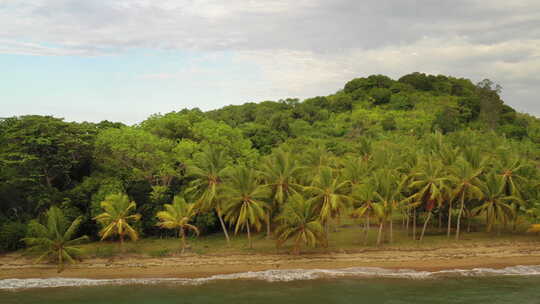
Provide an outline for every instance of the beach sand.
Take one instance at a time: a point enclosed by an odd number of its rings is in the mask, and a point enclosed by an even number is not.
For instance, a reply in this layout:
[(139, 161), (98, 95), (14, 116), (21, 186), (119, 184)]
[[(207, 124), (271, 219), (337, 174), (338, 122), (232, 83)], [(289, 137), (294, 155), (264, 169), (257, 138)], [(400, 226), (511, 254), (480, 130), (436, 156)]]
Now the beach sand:
[(386, 248), (376, 249), (372, 248), (353, 252), (296, 255), (282, 254), (261, 254), (203, 255), (189, 254), (160, 258), (152, 258), (139, 255), (128, 254), (110, 259), (86, 259), (79, 263), (67, 267), (62, 273), (58, 274), (55, 265), (45, 264), (33, 264), (32, 260), (17, 254), (0, 255), (0, 279), (11, 278), (46, 278), (55, 277), (105, 279), (122, 278), (188, 278), (207, 277), (213, 275), (277, 269), (333, 269), (353, 267), (378, 267), (392, 269), (408, 269), (430, 271), (458, 269), (487, 268), (500, 268), (519, 265), (540, 265), (540, 242), (509, 242), (491, 245), (464, 245), (456, 244), (450, 246), (430, 249), (410, 248)]

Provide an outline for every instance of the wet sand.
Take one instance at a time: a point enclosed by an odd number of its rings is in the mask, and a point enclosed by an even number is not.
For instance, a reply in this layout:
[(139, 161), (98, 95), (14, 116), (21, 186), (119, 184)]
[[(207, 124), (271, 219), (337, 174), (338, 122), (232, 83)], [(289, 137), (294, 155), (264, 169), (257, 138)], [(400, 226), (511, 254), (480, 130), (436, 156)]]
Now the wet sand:
[(377, 267), (393, 269), (410, 269), (422, 271), (431, 271), (457, 269), (488, 268), (501, 268), (519, 265), (540, 265), (540, 242), (509, 242), (504, 244), (488, 245), (459, 245), (430, 249), (408, 248), (389, 248), (361, 250), (349, 253), (308, 254), (302, 255), (276, 254), (261, 254), (203, 255), (189, 254), (160, 258), (152, 258), (139, 255), (116, 256), (112, 259), (86, 259), (79, 263), (67, 267), (62, 273), (58, 274), (55, 265), (45, 264), (33, 264), (32, 260), (16, 254), (0, 255), (0, 279), (11, 278), (48, 278), (55, 277), (105, 279), (122, 278), (188, 278), (207, 277), (213, 275), (277, 269), (333, 269), (353, 267)]

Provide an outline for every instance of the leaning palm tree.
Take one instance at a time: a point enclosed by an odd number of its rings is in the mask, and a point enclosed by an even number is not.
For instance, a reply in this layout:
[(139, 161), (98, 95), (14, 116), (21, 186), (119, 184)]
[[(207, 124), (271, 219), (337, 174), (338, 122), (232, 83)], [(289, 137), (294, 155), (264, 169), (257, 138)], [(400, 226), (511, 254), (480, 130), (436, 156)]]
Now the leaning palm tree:
[(189, 224), (190, 220), (195, 216), (196, 207), (194, 203), (189, 204), (185, 202), (184, 198), (176, 195), (174, 198), (173, 204), (165, 204), (164, 206), (165, 210), (157, 213), (158, 222), (157, 226), (168, 229), (178, 229), (178, 236), (181, 240), (181, 253), (184, 253), (186, 246), (185, 230), (193, 230), (199, 236), (199, 230), (196, 226)]
[(226, 203), (224, 212), (225, 214), (225, 219), (235, 226), (235, 234), (244, 227), (247, 231), (249, 243), (249, 248), (252, 249), (251, 227), (254, 227), (257, 231), (260, 230), (262, 222), (266, 219), (266, 214), (265, 210), (267, 207), (264, 199), (268, 197), (268, 190), (266, 186), (260, 184), (255, 171), (244, 166), (240, 166), (231, 170), (227, 181), (224, 186), (222, 193), (224, 199)]
[(119, 193), (108, 195), (100, 205), (104, 212), (93, 218), (104, 227), (100, 230), (99, 234), (102, 240), (113, 236), (118, 235), (120, 240), (120, 245), (121, 251), (124, 251), (124, 239), (126, 235), (132, 240), (138, 240), (138, 233), (130, 224), (130, 222), (135, 222), (141, 219), (141, 214), (132, 214), (136, 207), (136, 203), (129, 200), (128, 195)]
[(451, 196), (453, 200), (459, 200), (460, 204), (456, 227), (456, 240), (458, 240), (460, 235), (460, 228), (461, 220), (465, 207), (465, 202), (475, 199), (480, 199), (484, 196), (480, 187), (481, 182), (478, 177), (482, 173), (482, 169), (474, 168), (467, 160), (460, 158), (456, 163), (454, 167), (451, 169), (453, 173), (450, 177), (454, 187), (454, 190)]
[(301, 168), (288, 152), (281, 151), (276, 151), (274, 154), (264, 159), (261, 168), (261, 173), (264, 181), (271, 188), (272, 205), (270, 206), (266, 222), (267, 222), (267, 237), (270, 237), (270, 225), (273, 215), (279, 211), (281, 207), (291, 194), (301, 191), (302, 187), (297, 181), (296, 178)]
[(187, 173), (191, 176), (195, 178), (191, 183), (187, 192), (195, 193), (198, 198), (197, 203), (198, 212), (202, 212), (214, 209), (220, 222), (227, 244), (230, 244), (230, 239), (223, 218), (223, 210), (222, 201), (219, 195), (219, 191), (222, 185), (223, 177), (225, 173), (227, 165), (227, 160), (224, 150), (219, 150), (213, 146), (208, 146), (195, 158), (195, 164), (188, 166)]
[(306, 192), (312, 196), (309, 203), (312, 203), (316, 211), (319, 212), (321, 221), (325, 225), (325, 229), (328, 234), (329, 222), (332, 219), (338, 219), (344, 210), (348, 205), (350, 201), (350, 197), (346, 195), (347, 189), (349, 182), (340, 180), (339, 177), (335, 177), (332, 169), (328, 167), (321, 167), (311, 186), (305, 187)]
[(297, 193), (290, 197), (281, 214), (275, 219), (279, 224), (276, 230), (277, 238), (277, 246), (279, 247), (285, 243), (288, 240), (292, 239), (294, 242), (294, 253), (299, 255), (301, 247), (303, 244), (308, 247), (314, 247), (319, 244), (326, 244), (324, 229), (319, 219), (319, 215), (312, 207), (310, 201), (305, 199), (303, 196)]
[(505, 223), (514, 218), (515, 216), (514, 210), (511, 204), (513, 202), (519, 204), (522, 200), (515, 196), (506, 195), (505, 190), (505, 182), (503, 177), (492, 173), (486, 176), (486, 181), (480, 185), (484, 196), (481, 205), (473, 209), (473, 214), (485, 214), (486, 218), (486, 228), (487, 232), (491, 231), (496, 222), (500, 222)]
[(34, 220), (29, 223), (30, 236), (23, 239), (32, 251), (37, 251), (41, 253), (36, 262), (39, 262), (47, 258), (52, 260), (58, 264), (57, 269), (58, 273), (64, 270), (64, 262), (74, 263), (76, 258), (81, 255), (81, 250), (77, 245), (88, 239), (87, 235), (72, 239), (82, 220), (81, 216), (77, 218), (71, 223), (66, 219), (62, 211), (56, 207), (51, 207), (46, 213), (47, 220), (44, 225)]
[(428, 156), (427, 158), (420, 162), (419, 168), (412, 173), (409, 187), (414, 192), (408, 199), (423, 205), (427, 213), (427, 217), (424, 222), (423, 228), (419, 240), (422, 241), (424, 236), (427, 225), (432, 216), (432, 212), (436, 205), (441, 205), (444, 195), (448, 190), (447, 183), (448, 185), (449, 180), (446, 176), (442, 164)]

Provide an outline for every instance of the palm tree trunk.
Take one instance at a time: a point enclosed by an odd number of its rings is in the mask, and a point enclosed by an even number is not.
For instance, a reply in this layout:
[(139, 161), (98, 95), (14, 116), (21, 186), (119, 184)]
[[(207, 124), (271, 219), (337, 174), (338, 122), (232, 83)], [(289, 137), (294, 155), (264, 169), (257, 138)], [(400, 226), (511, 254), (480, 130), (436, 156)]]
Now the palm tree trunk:
[(409, 234), (410, 218), (410, 211), (409, 208), (406, 212), (407, 217), (406, 218), (406, 232), (408, 236)]
[(271, 235), (270, 218), (270, 211), (267, 215), (266, 220), (266, 224), (267, 232), (266, 239), (270, 239)]
[(449, 203), (448, 217), (447, 234), (447, 238), (451, 237), (450, 236), (451, 231), (451, 227), (452, 209), (452, 200), (450, 200)]
[(180, 228), (181, 244), (181, 254), (184, 254), (186, 245), (185, 238), (185, 233), (183, 227)]
[(464, 208), (464, 192), (462, 192), (461, 199), (461, 203), (460, 210), (458, 216), (456, 230), (456, 235), (455, 239), (458, 240), (459, 240), (460, 232), (460, 224), (462, 215)]
[(230, 246), (230, 239), (228, 234), (227, 229), (224, 223), (221, 212), (220, 208), (216, 208), (216, 212), (217, 214), (225, 236), (226, 237), (227, 245)]
[(64, 264), (63, 260), (62, 251), (63, 250), (59, 249), (58, 254), (58, 260), (57, 273), (60, 273), (63, 269)]
[(124, 250), (124, 235), (122, 232), (120, 235), (120, 249), (121, 253), (122, 253), (126, 252)]
[(381, 220), (381, 222), (379, 226), (379, 228), (377, 240), (377, 246), (380, 246), (381, 242), (383, 228), (384, 222), (384, 220)]
[(252, 246), (252, 242), (250, 230), (250, 226), (248, 222), (247, 225), (247, 231), (249, 243), (249, 247), (250, 249), (254, 248)]
[(389, 229), (390, 231), (390, 242), (392, 245), (393, 241), (393, 221), (391, 217), (390, 220), (390, 225), (389, 223), (390, 229)]
[(413, 211), (413, 221), (412, 225), (413, 227), (412, 226), (413, 235), (412, 236), (413, 240), (416, 240), (416, 207)]
[(432, 214), (431, 210), (429, 213), (428, 211), (428, 216), (425, 221), (423, 227), (420, 238), (419, 240), (422, 241), (424, 236), (427, 225), (428, 224)]
[(366, 216), (365, 232), (364, 235), (364, 244), (366, 245), (368, 241), (370, 224), (370, 219), (369, 212)]

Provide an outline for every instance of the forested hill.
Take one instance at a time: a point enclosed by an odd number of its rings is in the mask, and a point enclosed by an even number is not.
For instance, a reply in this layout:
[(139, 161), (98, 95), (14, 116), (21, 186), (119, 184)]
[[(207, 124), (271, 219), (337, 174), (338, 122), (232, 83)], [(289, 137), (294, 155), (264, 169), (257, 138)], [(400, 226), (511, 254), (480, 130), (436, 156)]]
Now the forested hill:
[[(80, 215), (84, 218), (79, 233), (96, 238), (99, 226), (92, 218), (101, 211), (99, 203), (110, 193), (125, 192), (137, 205), (137, 210), (143, 217), (135, 226), (142, 235), (150, 236), (164, 234), (156, 225), (155, 213), (180, 193), (189, 201), (199, 201), (198, 191), (187, 191), (196, 186), (197, 174), (189, 168), (210, 163), (202, 152), (210, 146), (224, 152), (220, 156), (229, 167), (243, 165), (258, 170), (276, 149), (289, 152), (305, 169), (323, 166), (335, 169), (340, 178), (346, 176), (344, 161), (356, 158), (373, 159), (373, 165), (396, 171), (397, 175), (408, 174), (404, 166), (415, 159), (443, 151), (443, 147), (455, 150), (458, 156), (474, 163), (475, 154), (493, 160), (489, 167), (494, 169), (500, 155), (516, 157), (534, 168), (539, 157), (540, 123), (534, 116), (518, 113), (500, 98), (500, 87), (488, 80), (475, 84), (468, 79), (412, 73), (395, 80), (383, 75), (374, 75), (349, 81), (337, 93), (303, 100), (290, 99), (233, 105), (206, 112), (195, 109), (186, 109), (164, 114), (155, 114), (139, 124), (131, 126), (105, 121), (98, 123), (75, 123), (48, 116), (20, 116), (0, 120), (0, 231), (0, 249), (10, 250), (24, 246), (19, 240), (27, 234), (27, 222), (38, 217), (51, 206), (58, 206), (72, 219)], [(196, 223), (204, 232), (220, 229), (214, 213), (198, 214)], [(296, 181), (305, 186), (312, 182), (308, 176), (301, 175)], [(444, 164), (450, 166), (455, 159), (448, 155), (439, 157)], [(529, 202), (537, 198), (537, 192), (527, 192)], [(537, 171), (528, 168), (531, 177), (537, 178)], [(530, 205), (521, 211), (528, 213)]]

